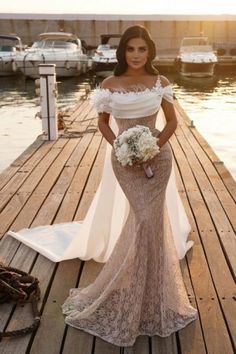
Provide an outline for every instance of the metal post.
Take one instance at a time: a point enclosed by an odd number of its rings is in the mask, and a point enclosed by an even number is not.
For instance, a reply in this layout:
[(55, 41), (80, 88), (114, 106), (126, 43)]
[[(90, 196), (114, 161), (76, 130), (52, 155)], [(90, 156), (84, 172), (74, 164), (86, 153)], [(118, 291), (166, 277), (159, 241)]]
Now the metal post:
[(58, 137), (57, 111), (56, 96), (57, 96), (56, 81), (55, 68), (55, 64), (39, 64), (40, 86), (40, 100), (41, 108), (42, 128), (47, 140), (56, 140)]

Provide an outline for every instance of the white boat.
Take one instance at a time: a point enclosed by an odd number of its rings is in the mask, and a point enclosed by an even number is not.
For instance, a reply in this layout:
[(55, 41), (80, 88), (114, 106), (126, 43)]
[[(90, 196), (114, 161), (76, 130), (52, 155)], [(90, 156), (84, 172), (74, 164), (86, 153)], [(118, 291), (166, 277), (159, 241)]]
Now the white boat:
[(99, 77), (100, 76), (105, 77), (110, 75), (111, 73), (114, 69), (117, 63), (116, 52), (119, 40), (121, 36), (122, 35), (116, 34), (106, 34), (108, 35), (103, 34), (102, 36), (101, 34), (101, 44), (98, 45), (97, 49), (96, 49), (92, 58), (93, 64), (93, 69)]
[(50, 32), (46, 33), (39, 34), (39, 40), (37, 41), (28, 49), (24, 53), (17, 55), (14, 61), (18, 69), (27, 77), (35, 78), (39, 77), (38, 70), (38, 65), (46, 63), (49, 64), (56, 64), (56, 75), (59, 77), (66, 77), (77, 76), (83, 73), (86, 73), (90, 64), (88, 57), (84, 52), (81, 41), (76, 35), (64, 32)]
[(236, 67), (236, 43), (214, 43), (214, 49), (216, 50), (218, 61), (218, 71), (222, 71), (229, 70), (235, 71)]
[(198, 36), (200, 37), (187, 37), (183, 38), (180, 48), (179, 53), (176, 59), (177, 68), (179, 72), (182, 76), (191, 77), (206, 77), (213, 76), (216, 63), (217, 63), (217, 57), (214, 52), (212, 46), (208, 42), (208, 37)]
[(18, 36), (12, 35), (0, 35), (0, 76), (7, 76), (14, 75), (17, 73), (13, 70), (14, 66), (11, 64), (13, 63), (13, 59), (15, 58), (17, 54), (23, 50), (23, 48), (21, 40)]

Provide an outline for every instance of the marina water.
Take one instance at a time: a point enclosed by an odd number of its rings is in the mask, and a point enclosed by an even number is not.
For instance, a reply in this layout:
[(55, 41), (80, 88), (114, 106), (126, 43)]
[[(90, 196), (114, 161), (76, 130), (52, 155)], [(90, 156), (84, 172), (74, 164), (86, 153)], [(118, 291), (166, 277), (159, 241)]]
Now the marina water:
[[(198, 130), (205, 138), (219, 157), (225, 164), (236, 179), (236, 116), (235, 112), (236, 102), (236, 75), (228, 73), (215, 76), (214, 78), (194, 79), (182, 79), (178, 76), (173, 74), (166, 74), (173, 85), (175, 94), (181, 105), (195, 125)], [(15, 77), (0, 78), (0, 172), (4, 169), (20, 155), (36, 138), (42, 132), (40, 119), (35, 117), (40, 108), (37, 104), (38, 99), (35, 94), (35, 85), (33, 80), (25, 80), (23, 76)], [(84, 91), (84, 84), (89, 83), (94, 88), (94, 77), (90, 76), (81, 76), (81, 77), (66, 79), (61, 79), (58, 85), (58, 108), (64, 110), (72, 107), (77, 103), (79, 98)]]

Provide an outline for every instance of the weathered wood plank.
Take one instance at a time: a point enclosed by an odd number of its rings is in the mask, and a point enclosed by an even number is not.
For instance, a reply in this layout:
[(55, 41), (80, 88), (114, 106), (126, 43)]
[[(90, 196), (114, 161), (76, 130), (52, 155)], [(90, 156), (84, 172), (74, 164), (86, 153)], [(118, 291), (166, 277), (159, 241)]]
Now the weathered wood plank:
[[(181, 354), (206, 354), (206, 350), (204, 338), (204, 334), (201, 326), (200, 317), (195, 321), (194, 321), (178, 332), (179, 341), (181, 350)], [(191, 278), (189, 272), (187, 259), (185, 258), (180, 261), (181, 269), (188, 296), (190, 302), (193, 307), (197, 308), (197, 305), (193, 288), (191, 282)]]
[[(204, 338), (204, 334), (201, 325), (199, 317), (197, 320), (191, 323), (186, 327), (180, 331), (178, 333), (181, 351), (182, 354), (205, 354), (206, 350)], [(177, 184), (181, 199), (187, 212), (189, 221), (191, 226), (191, 230), (189, 235), (188, 240), (192, 240), (196, 239), (193, 234), (197, 231), (193, 215), (190, 209), (189, 203), (187, 197), (184, 183), (180, 176), (180, 173), (178, 169), (176, 169), (176, 176)], [(190, 262), (191, 260), (191, 251), (189, 251), (186, 257), (180, 261), (181, 270), (189, 299), (191, 304), (197, 309), (197, 305), (195, 295), (192, 285), (191, 275), (189, 271), (188, 261), (190, 256)]]
[[(190, 144), (188, 144), (179, 131), (181, 129), (178, 129), (177, 134), (177, 138), (186, 154), (186, 157), (188, 161), (197, 183), (200, 189), (205, 202), (209, 210), (218, 234), (220, 241), (223, 246), (224, 251), (228, 259), (228, 262), (233, 271), (234, 276), (236, 277), (236, 259), (234, 250), (236, 249), (236, 241), (235, 234), (222, 206), (206, 176), (193, 151)], [(206, 226), (210, 224), (207, 222)]]
[[(3, 235), (16, 217), (29, 197), (32, 192), (36, 189), (36, 193), (44, 195), (44, 191), (42, 191), (40, 182), (44, 175), (49, 176), (49, 172), (51, 167), (52, 162), (58, 158), (58, 164), (63, 166), (64, 161), (63, 158), (63, 154), (60, 154), (62, 148), (53, 148), (49, 153), (38, 165), (20, 188), (0, 214), (0, 235)], [(54, 180), (52, 178), (46, 187), (53, 185)], [(71, 143), (69, 143), (68, 147), (65, 151), (70, 153), (70, 149)], [(66, 141), (64, 141), (63, 145), (66, 145)], [(58, 177), (56, 176), (54, 171), (54, 178)], [(68, 156), (65, 154), (64, 159)], [(44, 183), (44, 178), (41, 182)], [(61, 141), (59, 144), (61, 145)]]
[[(82, 122), (92, 114), (89, 114), (93, 111), (94, 112), (93, 108), (91, 106), (87, 101), (86, 103), (86, 107), (84, 107), (80, 114), (76, 116), (76, 118), (73, 123), (72, 125), (72, 127), (75, 122)], [(85, 124), (87, 125), (87, 121)]]
[[(37, 154), (37, 151), (28, 162), (20, 168), (10, 181), (3, 188), (0, 193), (0, 211), (5, 207), (15, 193), (20, 190), (22, 193), (24, 190), (26, 185), (32, 186), (29, 192), (31, 192), (34, 185), (32, 179), (37, 181), (37, 177), (41, 177), (41, 171), (46, 171), (52, 162), (60, 152), (60, 146), (65, 144), (67, 142), (60, 140), (55, 143), (44, 144)], [(57, 148), (53, 148), (54, 145)]]
[(1, 172), (0, 177), (0, 190), (6, 185), (13, 176), (20, 168), (23, 164), (27, 162), (36, 151), (43, 145), (44, 141), (39, 137), (12, 163), (5, 170)]
[[(202, 242), (204, 245), (204, 239), (200, 240), (197, 227), (194, 224), (192, 229), (197, 231), (191, 234), (191, 238), (196, 242), (193, 248), (187, 255), (188, 262), (192, 281), (197, 303), (199, 308), (202, 325), (204, 331), (204, 335), (206, 339), (206, 345), (209, 350), (216, 350), (216, 345), (220, 345), (217, 350), (221, 347), (223, 352), (226, 348), (232, 353), (232, 347), (225, 323), (222, 319), (222, 314), (218, 302), (216, 301), (217, 297), (208, 267), (202, 247)], [(207, 211), (196, 183), (193, 175), (184, 154), (181, 149), (178, 149), (178, 144), (176, 138), (173, 138), (171, 142), (174, 149), (181, 175), (182, 176), (193, 213), (196, 224), (203, 223), (204, 225), (203, 229), (209, 228), (208, 221), (209, 223), (208, 215), (207, 213), (203, 214), (202, 210)], [(228, 268), (225, 268), (225, 274), (228, 275), (227, 284), (229, 280), (229, 288), (232, 295), (232, 278)], [(218, 331), (217, 336), (213, 341), (212, 339), (215, 335), (211, 325), (212, 321), (217, 324)], [(212, 258), (212, 269), (217, 266), (218, 260)], [(208, 316), (203, 315), (205, 310), (208, 303), (210, 311), (209, 310)], [(189, 209), (187, 208), (187, 212), (189, 216)], [(205, 256), (209, 256), (207, 252)], [(221, 265), (224, 266), (225, 262)]]
[(11, 166), (16, 166), (20, 167), (26, 163), (35, 153), (36, 151), (41, 150), (42, 145), (46, 144), (42, 137), (42, 135), (39, 135), (34, 142), (27, 147), (11, 164)]
[[(133, 346), (131, 347), (121, 347), (121, 351), (123, 348), (123, 353), (121, 352), (123, 354), (151, 354), (149, 341), (150, 341), (151, 338), (149, 336), (141, 335), (142, 336), (138, 336)], [(156, 353), (154, 352), (152, 352), (152, 354)]]
[(189, 144), (194, 151), (194, 153), (198, 159), (206, 175), (209, 179), (209, 181), (214, 189), (215, 192), (218, 197), (219, 201), (222, 205), (235, 231), (236, 229), (236, 213), (235, 202), (230, 194), (226, 188), (223, 182), (215, 168), (198, 143), (189, 129), (183, 123), (178, 131), (179, 134), (182, 129), (183, 133), (183, 137), (189, 142)]
[(72, 112), (69, 116), (69, 117), (64, 118), (65, 121), (67, 126), (71, 125), (75, 119), (79, 118), (77, 117), (82, 117), (83, 112), (89, 105), (88, 101), (84, 100), (80, 100)]
[(173, 334), (171, 336), (164, 338), (162, 338), (158, 336), (153, 336), (152, 339), (152, 354), (167, 354), (165, 353), (172, 354), (177, 354), (178, 352), (176, 340), (176, 336), (177, 335)]
[[(76, 285), (80, 267), (81, 265), (81, 261), (77, 259), (64, 262), (60, 262), (57, 269), (50, 291), (47, 301), (43, 309), (40, 326), (34, 338), (31, 348), (30, 353), (39, 354), (41, 353), (46, 354), (56, 354), (60, 353), (64, 332), (66, 327), (63, 315), (62, 316), (61, 306), (68, 294), (68, 290)], [(79, 354), (78, 346), (74, 346)]]
[(69, 354), (67, 353), (73, 354), (77, 354), (81, 353), (86, 354), (92, 354), (93, 352), (93, 342), (95, 338), (89, 334), (85, 332), (81, 331), (78, 334), (78, 329), (73, 328), (69, 326), (68, 328), (65, 345), (61, 352), (63, 354)]
[[(198, 132), (196, 128), (191, 128), (191, 131), (194, 136), (205, 152), (218, 172), (222, 180), (228, 191), (234, 199), (235, 202), (236, 200), (236, 186), (235, 181), (229, 171), (222, 162), (202, 135)], [(191, 121), (190, 119), (184, 110), (180, 105), (178, 101), (175, 101), (175, 107), (177, 111), (180, 115), (182, 124), (185, 125), (189, 126), (191, 125)]]
[[(205, 354), (206, 352), (205, 344), (204, 339), (204, 334), (201, 325), (199, 317), (197, 320), (192, 322), (186, 327), (179, 331), (178, 331), (177, 335), (179, 338), (180, 346), (181, 350), (181, 354)], [(193, 216), (190, 210), (189, 204), (187, 198), (185, 187), (183, 180), (181, 179), (180, 172), (176, 165), (177, 161), (174, 160), (175, 166), (175, 172), (178, 190), (182, 201), (184, 205), (186, 211), (188, 208), (188, 218), (191, 225), (191, 230), (189, 235), (188, 240), (194, 239), (193, 233), (196, 232), (196, 227)], [(189, 299), (191, 304), (197, 309), (197, 305), (195, 295), (192, 285), (191, 276), (189, 272), (188, 262), (186, 257), (180, 261), (181, 270)], [(191, 253), (190, 257), (191, 260)]]
[(104, 139), (103, 139), (100, 150), (98, 156), (98, 158), (94, 165), (94, 169), (91, 172), (91, 177), (88, 182), (88, 188), (85, 189), (81, 203), (79, 205), (75, 215), (75, 220), (79, 220), (84, 219), (85, 216), (89, 206), (90, 205), (100, 182), (102, 172), (102, 168), (99, 168), (99, 166), (103, 165), (104, 158), (106, 146)]
[(82, 160), (66, 193), (63, 204), (58, 213), (58, 217), (60, 218), (63, 216), (64, 219), (67, 220), (71, 214), (74, 215), (79, 204), (81, 199), (81, 197), (84, 192), (84, 187), (88, 177), (88, 173), (87, 171), (89, 165), (89, 171), (91, 171), (93, 164), (95, 158), (97, 153), (97, 150), (101, 142), (101, 136), (94, 136), (92, 142), (89, 147), (89, 154), (86, 154)]
[(100, 338), (96, 337), (95, 342), (95, 347), (94, 354), (120, 354), (120, 347), (116, 346), (105, 341)]
[[(181, 351), (182, 354), (191, 354), (195, 353), (198, 354), (202, 353), (206, 353), (204, 341), (204, 334), (201, 333), (201, 325), (198, 320), (195, 323), (191, 324), (179, 332)], [(212, 265), (216, 263), (215, 260), (218, 260), (217, 264), (219, 268), (213, 266), (212, 268), (214, 271), (214, 275), (222, 275), (222, 278), (217, 281), (219, 282), (214, 281), (218, 293), (225, 290), (225, 285), (228, 281), (228, 271), (225, 275), (223, 264), (226, 266), (225, 260), (223, 263), (217, 252), (213, 250), (213, 257), (215, 253), (215, 256), (211, 261)], [(189, 236), (189, 239), (196, 239), (194, 233), (198, 232), (197, 227), (195, 224), (194, 214), (191, 209), (187, 198), (186, 193), (181, 193), (181, 198), (184, 204), (185, 209), (187, 213), (192, 229)], [(183, 259), (181, 262), (183, 277), (184, 275), (184, 280), (187, 285), (188, 294), (189, 294), (190, 301), (196, 309), (197, 305), (195, 299), (195, 295), (191, 285), (192, 281), (190, 277), (186, 266), (182, 265), (186, 263), (186, 259)], [(227, 314), (227, 322), (230, 322), (229, 326), (231, 329), (231, 333), (233, 336), (235, 332), (234, 327), (235, 317), (233, 314), (233, 303), (231, 308), (223, 311)], [(233, 289), (232, 279), (230, 276), (229, 287), (230, 292), (232, 295)], [(190, 256), (191, 258), (191, 252), (187, 254), (187, 263)], [(220, 284), (224, 286), (219, 290)], [(208, 256), (208, 249), (206, 253)], [(221, 307), (223, 303), (221, 300)], [(201, 281), (201, 278), (198, 280)]]

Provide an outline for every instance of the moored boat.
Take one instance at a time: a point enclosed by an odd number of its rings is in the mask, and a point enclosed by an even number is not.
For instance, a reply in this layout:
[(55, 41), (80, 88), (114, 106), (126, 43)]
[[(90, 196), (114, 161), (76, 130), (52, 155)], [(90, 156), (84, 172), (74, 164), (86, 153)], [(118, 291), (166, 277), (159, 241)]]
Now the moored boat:
[(90, 62), (87, 55), (84, 52), (81, 40), (74, 34), (63, 32), (49, 32), (47, 33), (43, 33), (39, 35), (39, 40), (35, 42), (28, 50), (16, 56), (14, 60), (15, 64), (20, 71), (27, 77), (35, 78), (39, 77), (38, 69), (38, 65), (46, 63), (49, 64), (56, 64), (56, 71), (57, 77), (68, 77), (77, 76), (83, 73), (86, 73), (89, 68)]
[(236, 68), (236, 43), (214, 43), (214, 49), (216, 50), (218, 61), (217, 70), (220, 71), (231, 71), (231, 70), (235, 72)]
[(105, 77), (110, 75), (111, 73), (114, 69), (117, 63), (116, 52), (119, 40), (121, 36), (122, 35), (116, 34), (104, 34), (102, 35), (101, 36), (101, 44), (98, 45), (97, 49), (96, 49), (92, 58), (93, 62), (93, 69), (99, 77), (100, 76)]
[(217, 57), (214, 52), (212, 46), (208, 42), (208, 38), (201, 36), (199, 37), (187, 37), (183, 38), (180, 48), (179, 53), (176, 59), (177, 70), (179, 71), (180, 75), (188, 77), (206, 77), (213, 76), (216, 63), (217, 63)]
[(18, 36), (14, 35), (0, 35), (0, 76), (7, 76), (14, 75), (16, 74), (16, 70), (14, 70), (14, 68), (13, 61), (17, 54), (23, 51), (23, 46), (21, 40)]

